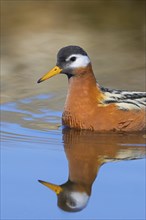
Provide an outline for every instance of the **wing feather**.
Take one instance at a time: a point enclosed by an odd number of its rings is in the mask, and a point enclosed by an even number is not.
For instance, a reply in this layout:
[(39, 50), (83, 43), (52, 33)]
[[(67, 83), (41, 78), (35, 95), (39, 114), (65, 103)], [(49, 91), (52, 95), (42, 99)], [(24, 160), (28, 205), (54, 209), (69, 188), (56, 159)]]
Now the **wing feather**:
[(117, 105), (118, 107), (118, 108), (126, 110), (134, 109), (138, 109), (145, 108), (146, 104), (146, 92), (129, 91), (119, 90), (114, 90), (102, 87), (101, 86), (101, 91), (104, 95), (103, 105), (104, 104), (111, 104), (113, 103)]

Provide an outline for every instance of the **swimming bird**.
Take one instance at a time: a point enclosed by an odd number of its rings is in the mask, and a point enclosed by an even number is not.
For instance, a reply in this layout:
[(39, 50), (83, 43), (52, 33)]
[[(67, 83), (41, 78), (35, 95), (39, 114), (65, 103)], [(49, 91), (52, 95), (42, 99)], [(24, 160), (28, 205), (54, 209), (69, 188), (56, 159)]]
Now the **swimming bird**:
[(68, 91), (63, 113), (62, 118), (62, 124), (71, 128), (82, 129), (87, 129), (97, 131), (99, 132), (120, 131), (128, 132), (145, 130), (146, 126), (145, 114), (146, 104), (146, 92), (128, 91), (117, 90), (105, 88), (101, 86), (97, 83), (93, 72), (92, 67), (91, 61), (88, 55), (81, 47), (77, 46), (67, 46), (60, 49), (57, 55), (57, 62), (55, 67), (41, 78), (38, 81), (38, 83), (48, 79), (53, 76), (60, 74), (65, 74), (68, 78)]

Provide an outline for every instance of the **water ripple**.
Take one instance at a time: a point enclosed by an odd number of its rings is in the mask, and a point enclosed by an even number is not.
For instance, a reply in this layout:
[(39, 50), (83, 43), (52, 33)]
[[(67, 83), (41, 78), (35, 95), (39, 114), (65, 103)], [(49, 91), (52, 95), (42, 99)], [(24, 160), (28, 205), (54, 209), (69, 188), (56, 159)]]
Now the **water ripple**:
[(46, 108), (48, 101), (50, 106), (54, 103), (52, 99), (53, 95), (43, 94), (36, 96), (32, 97), (23, 99), (16, 102), (5, 103), (1, 106), (2, 114), (2, 121), (1, 125), (2, 139), (3, 143), (9, 142), (13, 143), (17, 142), (21, 143), (21, 145), (25, 143), (29, 144), (34, 142), (35, 146), (40, 146), (40, 143), (44, 145), (49, 146), (53, 145), (52, 149), (57, 149), (61, 144), (61, 111), (52, 109), (47, 107)]

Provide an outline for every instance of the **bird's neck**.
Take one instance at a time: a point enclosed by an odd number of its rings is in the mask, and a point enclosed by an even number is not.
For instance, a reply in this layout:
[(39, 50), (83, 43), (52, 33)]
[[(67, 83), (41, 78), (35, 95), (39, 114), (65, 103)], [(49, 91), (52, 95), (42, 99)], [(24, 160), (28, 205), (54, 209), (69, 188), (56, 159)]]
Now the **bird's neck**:
[[(97, 85), (95, 77), (93, 73), (91, 64), (90, 64), (85, 68), (81, 68), (76, 70), (76, 75), (70, 78), (69, 79), (68, 93), (65, 107), (77, 105), (82, 103), (83, 104), (87, 104), (89, 105), (94, 102), (96, 102), (96, 105), (99, 98), (99, 102), (102, 97), (102, 95), (100, 89)], [(78, 73), (79, 70), (79, 75)]]
[[(100, 104), (103, 98), (103, 95), (96, 83), (96, 80), (93, 73), (91, 65), (91, 63), (88, 67), (77, 70), (76, 71), (76, 76), (74, 76), (69, 79), (69, 83), (68, 94), (67, 96), (63, 114), (62, 119), (63, 124), (68, 126), (71, 127), (75, 127), (86, 128), (86, 129), (90, 127), (90, 123), (88, 122), (87, 122), (89, 117), (92, 120), (96, 110), (98, 103)], [(79, 71), (79, 74), (77, 74), (77, 71)]]

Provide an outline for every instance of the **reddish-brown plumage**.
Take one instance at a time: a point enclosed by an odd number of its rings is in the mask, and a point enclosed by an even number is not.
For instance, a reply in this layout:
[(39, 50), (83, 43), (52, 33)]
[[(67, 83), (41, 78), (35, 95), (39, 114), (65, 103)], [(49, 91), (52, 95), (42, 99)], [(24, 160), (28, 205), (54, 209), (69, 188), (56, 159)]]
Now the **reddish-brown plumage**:
[(110, 90), (101, 88), (97, 85), (95, 77), (93, 73), (91, 63), (89, 58), (87, 54), (81, 47), (77, 46), (66, 46), (68, 47), (61, 48), (57, 55), (57, 63), (55, 67), (41, 78), (37, 81), (39, 83), (51, 77), (60, 73), (67, 74), (69, 81), (69, 85), (68, 92), (63, 114), (62, 119), (63, 124), (68, 126), (72, 128), (83, 129), (88, 129), (98, 131), (100, 132), (105, 131), (140, 131), (146, 128), (145, 110), (146, 102), (146, 92), (133, 92), (114, 90)]
[(67, 97), (64, 109), (63, 117), (62, 118), (63, 124), (73, 128), (84, 129), (88, 129), (98, 131), (133, 131), (142, 130), (146, 127), (145, 112), (144, 110), (122, 110), (117, 107), (116, 104), (102, 104), (102, 100), (104, 100), (104, 95), (96, 84), (96, 80), (93, 74), (91, 65), (89, 63), (88, 67), (74, 70), (77, 76), (69, 78), (69, 85)]

